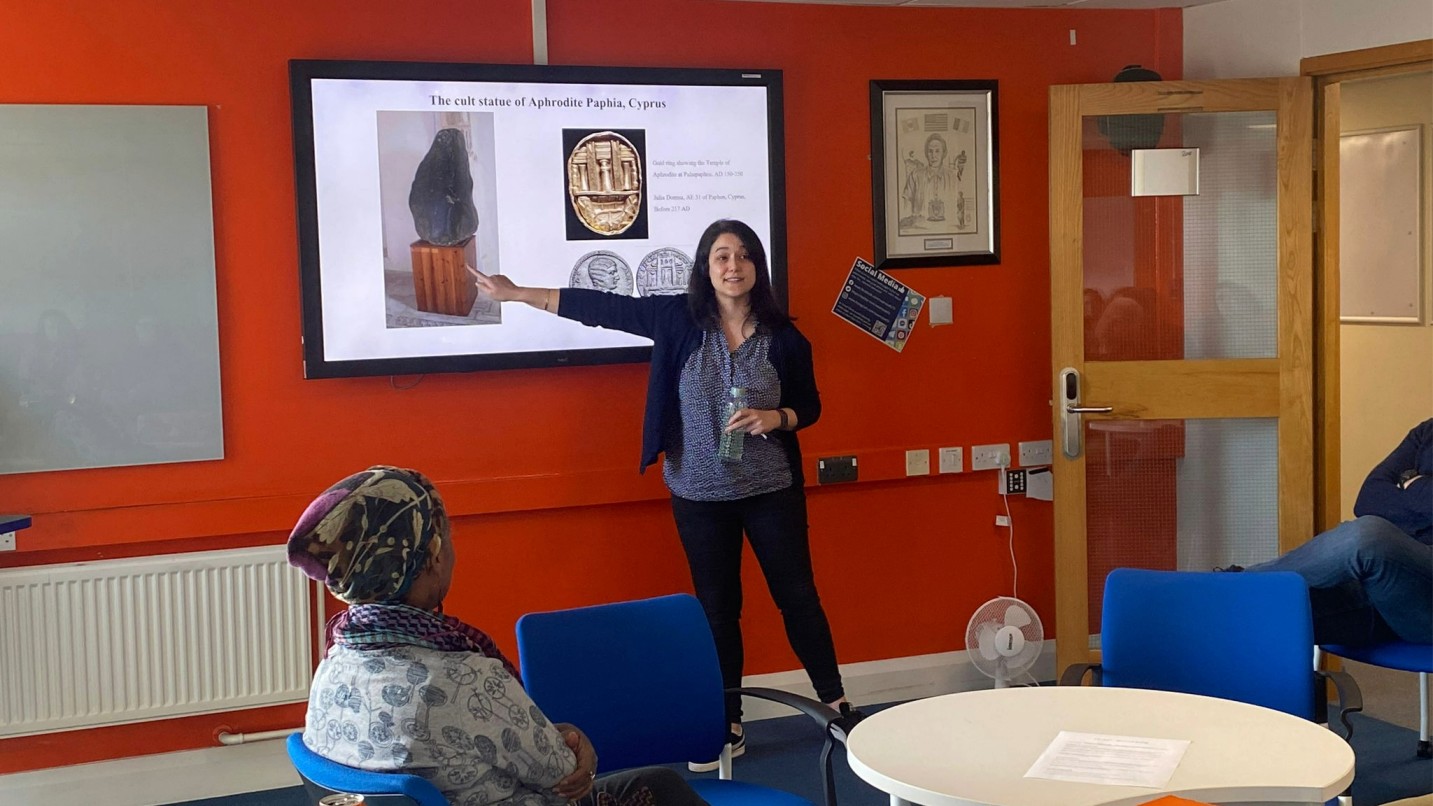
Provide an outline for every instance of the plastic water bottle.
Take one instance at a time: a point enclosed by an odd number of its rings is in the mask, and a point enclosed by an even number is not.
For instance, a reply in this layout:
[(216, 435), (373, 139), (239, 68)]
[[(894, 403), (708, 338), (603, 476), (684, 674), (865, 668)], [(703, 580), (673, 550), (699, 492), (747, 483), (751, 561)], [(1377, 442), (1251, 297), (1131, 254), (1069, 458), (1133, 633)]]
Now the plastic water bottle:
[[(742, 460), (745, 432), (740, 430), (729, 432), (723, 430), (719, 435), (718, 455), (719, 459), (725, 462), (738, 462)], [(731, 387), (728, 391), (728, 395), (722, 411), (720, 428), (724, 429), (732, 416), (739, 410), (748, 407), (746, 389), (741, 387)]]

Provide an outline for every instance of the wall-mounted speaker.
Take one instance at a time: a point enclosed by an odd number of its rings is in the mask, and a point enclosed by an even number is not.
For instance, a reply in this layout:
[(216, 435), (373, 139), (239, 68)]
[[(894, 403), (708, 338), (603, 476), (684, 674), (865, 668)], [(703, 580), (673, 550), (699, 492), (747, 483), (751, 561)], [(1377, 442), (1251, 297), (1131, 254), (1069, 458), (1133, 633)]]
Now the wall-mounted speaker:
[[(1163, 133), (1164, 114), (1148, 115), (1130, 115), (1102, 116), (1097, 123), (1099, 131), (1106, 137), (1112, 147), (1127, 156), (1132, 150), (1156, 147)], [(1114, 78), (1114, 82), (1149, 81), (1161, 81), (1161, 76), (1156, 72), (1138, 65), (1127, 65)]]

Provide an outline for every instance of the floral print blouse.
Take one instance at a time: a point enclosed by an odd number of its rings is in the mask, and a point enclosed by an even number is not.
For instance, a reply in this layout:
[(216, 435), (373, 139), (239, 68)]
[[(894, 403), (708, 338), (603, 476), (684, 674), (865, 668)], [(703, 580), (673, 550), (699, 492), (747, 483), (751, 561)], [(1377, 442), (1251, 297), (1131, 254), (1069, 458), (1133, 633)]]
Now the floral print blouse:
[(313, 752), (338, 763), (367, 770), (414, 773), (432, 781), (451, 803), (466, 806), (560, 806), (566, 802), (552, 792), (553, 785), (576, 768), (576, 757), (558, 732), (499, 661), (468, 652), (443, 652), (412, 646), (378, 649), (334, 646), (315, 672), (302, 739)]

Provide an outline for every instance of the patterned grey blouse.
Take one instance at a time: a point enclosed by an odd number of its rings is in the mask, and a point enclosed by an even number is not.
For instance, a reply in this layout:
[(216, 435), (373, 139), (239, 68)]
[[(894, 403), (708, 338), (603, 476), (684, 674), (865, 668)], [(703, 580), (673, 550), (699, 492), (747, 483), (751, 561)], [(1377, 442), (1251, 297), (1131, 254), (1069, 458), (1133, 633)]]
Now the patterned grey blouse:
[(443, 652), (412, 646), (382, 649), (356, 649), (336, 645), (318, 667), (311, 690), (303, 740), (315, 753), (343, 765), (377, 771), (405, 771), (430, 779), (451, 803), (461, 806), (560, 806), (566, 802), (550, 790), (560, 779), (576, 769), (576, 758), (562, 737), (498, 660), (467, 652)]
[(769, 358), (772, 337), (761, 329), (731, 352), (724, 336), (716, 330), (705, 331), (701, 346), (690, 355), (682, 369), (679, 378), (680, 420), (671, 424), (664, 443), (664, 480), (672, 494), (693, 501), (731, 501), (785, 489), (794, 483), (785, 448), (775, 440), (745, 436), (742, 461), (733, 463), (722, 462), (717, 456), (719, 438), (726, 425), (723, 411), (729, 386), (746, 387), (750, 408), (775, 409), (781, 401), (781, 380)]

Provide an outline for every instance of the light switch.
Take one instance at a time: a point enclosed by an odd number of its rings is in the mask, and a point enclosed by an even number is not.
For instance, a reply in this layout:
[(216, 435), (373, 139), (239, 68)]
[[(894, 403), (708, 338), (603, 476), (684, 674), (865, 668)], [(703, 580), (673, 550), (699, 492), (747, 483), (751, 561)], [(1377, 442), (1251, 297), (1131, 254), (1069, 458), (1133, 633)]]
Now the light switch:
[(963, 452), (963, 447), (943, 447), (938, 450), (940, 473), (960, 473), (964, 471)]
[(906, 476), (930, 475), (930, 452), (926, 449), (919, 450), (910, 450), (906, 451)]

